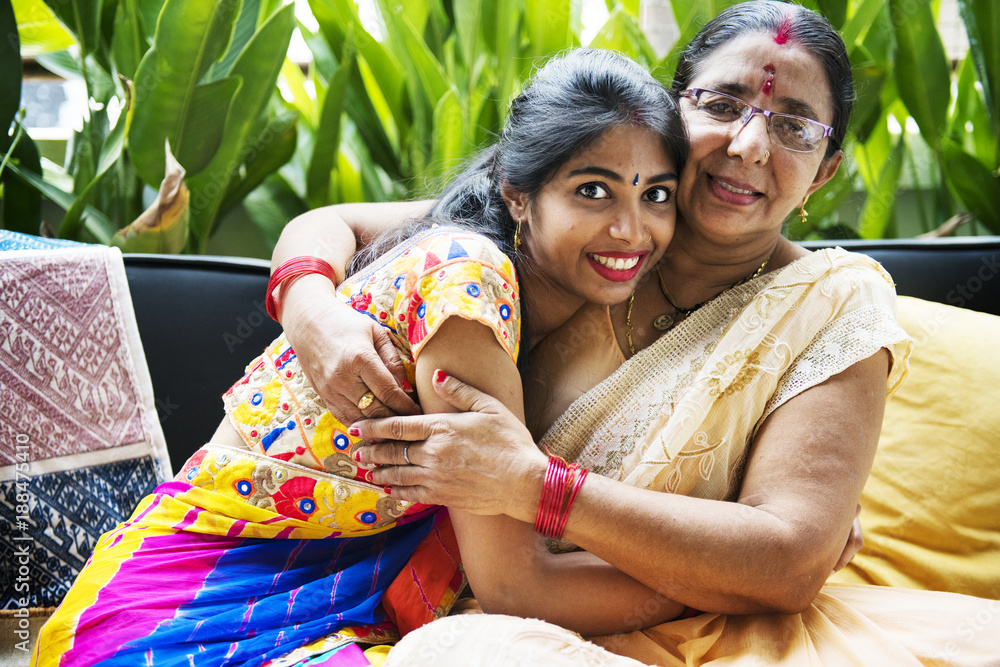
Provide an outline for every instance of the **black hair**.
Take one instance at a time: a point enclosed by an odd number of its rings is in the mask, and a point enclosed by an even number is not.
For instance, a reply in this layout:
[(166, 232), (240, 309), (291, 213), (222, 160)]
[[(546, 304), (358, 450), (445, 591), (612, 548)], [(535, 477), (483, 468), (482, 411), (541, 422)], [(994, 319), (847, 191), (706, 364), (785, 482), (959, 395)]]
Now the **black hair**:
[(708, 22), (682, 52), (673, 78), (672, 93), (678, 95), (689, 86), (690, 81), (697, 75), (702, 64), (717, 48), (743, 35), (754, 33), (764, 33), (799, 43), (817, 59), (825, 71), (833, 105), (833, 129), (825, 155), (827, 159), (841, 149), (855, 96), (851, 67), (843, 40), (830, 23), (821, 15), (797, 4), (767, 0), (754, 0), (729, 7)]

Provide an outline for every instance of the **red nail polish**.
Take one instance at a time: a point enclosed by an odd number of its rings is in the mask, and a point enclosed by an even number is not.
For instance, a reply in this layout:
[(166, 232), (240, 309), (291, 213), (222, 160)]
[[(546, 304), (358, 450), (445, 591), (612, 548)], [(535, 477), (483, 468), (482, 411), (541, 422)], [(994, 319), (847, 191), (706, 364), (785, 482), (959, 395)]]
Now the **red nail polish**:
[(366, 482), (372, 483), (373, 482), (373, 478), (372, 471), (369, 470), (364, 473), (364, 478)]
[(434, 381), (440, 384), (445, 382), (448, 378), (448, 374), (441, 370), (436, 370), (434, 377)]
[(391, 487), (386, 486), (385, 488), (384, 486), (384, 491), (386, 494), (387, 495), (391, 495)]
[(361, 456), (360, 451), (355, 451), (353, 455), (354, 460), (360, 463), (362, 459), (361, 460)]
[(360, 437), (361, 435), (360, 431), (357, 427), (352, 427), (348, 429), (348, 434), (353, 437)]

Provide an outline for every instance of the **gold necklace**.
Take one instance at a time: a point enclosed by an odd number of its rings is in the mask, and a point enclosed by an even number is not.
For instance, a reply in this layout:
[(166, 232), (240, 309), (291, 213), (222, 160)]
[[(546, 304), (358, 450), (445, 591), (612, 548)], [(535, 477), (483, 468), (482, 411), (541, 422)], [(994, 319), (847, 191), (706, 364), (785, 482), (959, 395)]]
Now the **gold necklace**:
[[(690, 308), (683, 308), (677, 305), (669, 294), (662, 276), (659, 265), (656, 266), (656, 271), (661, 292), (669, 304), (675, 309), (675, 313), (658, 315), (653, 321), (653, 327), (663, 334), (675, 325), (679, 317), (688, 315), (696, 311), (711, 299), (701, 302)], [(631, 354), (635, 355), (635, 350), (632, 339), (632, 332), (631, 315), (635, 294), (634, 289), (629, 298), (626, 315), (626, 336)], [(769, 257), (762, 262), (756, 271), (733, 284), (728, 289), (741, 285), (756, 278), (763, 272), (769, 261)]]

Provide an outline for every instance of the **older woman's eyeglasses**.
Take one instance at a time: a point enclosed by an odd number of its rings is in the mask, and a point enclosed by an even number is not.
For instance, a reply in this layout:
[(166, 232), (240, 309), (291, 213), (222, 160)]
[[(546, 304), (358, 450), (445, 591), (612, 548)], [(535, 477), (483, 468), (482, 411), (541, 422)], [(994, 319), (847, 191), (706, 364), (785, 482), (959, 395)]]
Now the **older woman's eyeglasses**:
[(720, 123), (731, 123), (742, 119), (742, 126), (747, 125), (754, 115), (760, 114), (765, 117), (769, 135), (779, 145), (786, 149), (797, 152), (812, 152), (816, 150), (823, 139), (831, 135), (833, 128), (812, 119), (788, 114), (774, 112), (757, 107), (730, 95), (706, 89), (692, 88), (682, 92), (680, 96), (694, 100), (696, 112), (707, 118)]

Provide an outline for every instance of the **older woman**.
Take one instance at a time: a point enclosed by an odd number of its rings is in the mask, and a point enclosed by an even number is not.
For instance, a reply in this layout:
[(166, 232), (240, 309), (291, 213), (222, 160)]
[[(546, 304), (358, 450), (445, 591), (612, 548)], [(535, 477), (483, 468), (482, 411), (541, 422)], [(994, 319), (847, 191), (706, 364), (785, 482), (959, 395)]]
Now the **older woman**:
[[(835, 249), (811, 254), (781, 238), (782, 221), (836, 173), (853, 93), (843, 42), (823, 19), (799, 6), (755, 1), (729, 9), (707, 25), (682, 56), (674, 81), (692, 146), (678, 191), (679, 224), (664, 260), (624, 305), (608, 308), (585, 306), (534, 349), (524, 405), (530, 429), (547, 450), (594, 471), (564, 504), (566, 542), (551, 543), (554, 552), (581, 546), (570, 554), (539, 553), (525, 569), (511, 567), (502, 595), (474, 590), (486, 612), (540, 616), (518, 584), (570, 557), (617, 568), (661, 594), (660, 602), (636, 608), (627, 620), (638, 632), (594, 638), (613, 651), (656, 664), (695, 664), (746, 659), (752, 664), (982, 664), (997, 652), (983, 633), (960, 633), (962, 621), (982, 610), (987, 602), (955, 595), (823, 585), (837, 561), (874, 454), (886, 396), (903, 379), (909, 340), (892, 318), (893, 294), (890, 278), (871, 260)], [(373, 477), (403, 497), (545, 525), (555, 463), (537, 450), (530, 432), (497, 404), (452, 378), (434, 385), (441, 396), (470, 413), (459, 417), (402, 417), (356, 424), (368, 441), (402, 440), (363, 447), (362, 459), (383, 465)], [(489, 615), (430, 624), (392, 653), (400, 663), (433, 653), (438, 664), (469, 662), (473, 654), (531, 656), (531, 636), (573, 644), (571, 634)], [(370, 367), (358, 374), (389, 408), (407, 408)], [(676, 602), (707, 613), (663, 624), (657, 619)], [(560, 624), (596, 636), (608, 615)], [(366, 389), (357, 382), (354, 395), (329, 395), (326, 400), (349, 407)], [(334, 375), (332, 362), (315, 355), (314, 374)], [(304, 324), (299, 349), (321, 349)], [(361, 219), (354, 224), (363, 237), (374, 228)], [(307, 229), (305, 223), (288, 231), (288, 242)], [(501, 550), (502, 542), (482, 534), (481, 539)], [(302, 322), (331, 316), (299, 314)]]

